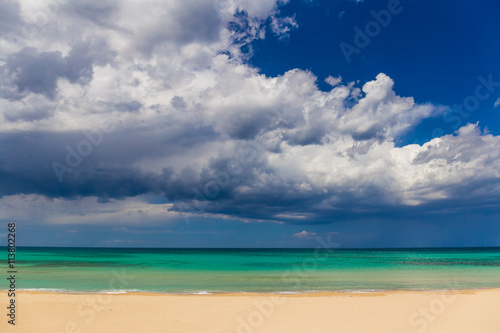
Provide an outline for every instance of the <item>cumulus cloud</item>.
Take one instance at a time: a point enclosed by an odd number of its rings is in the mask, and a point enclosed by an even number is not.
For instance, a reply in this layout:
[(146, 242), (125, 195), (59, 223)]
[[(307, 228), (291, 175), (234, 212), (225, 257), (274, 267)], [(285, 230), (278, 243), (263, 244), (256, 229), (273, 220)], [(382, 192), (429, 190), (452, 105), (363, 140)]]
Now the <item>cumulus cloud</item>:
[[(443, 113), (444, 107), (418, 103), (411, 97), (399, 96), (390, 77), (382, 73), (364, 84), (342, 82), (340, 77), (329, 76), (330, 91), (318, 90), (316, 76), (308, 71), (294, 69), (275, 77), (264, 76), (246, 63), (248, 42), (265, 36), (266, 24), (278, 34), (289, 32), (295, 21), (279, 16), (280, 1), (222, 0), (218, 1), (114, 2), (72, 2), (61, 7), (59, 19), (46, 23), (43, 38), (31, 40), (29, 47), (4, 40), (11, 50), (2, 66), (1, 133), (0, 195), (18, 200), (18, 195), (35, 195), (64, 201), (97, 198), (103, 207), (116, 200), (134, 200), (146, 194), (168, 199), (170, 213), (238, 218), (244, 220), (284, 221), (290, 223), (325, 223), (347, 218), (356, 219), (376, 214), (394, 218), (448, 210), (457, 212), (471, 205), (495, 206), (499, 195), (500, 137), (481, 132), (477, 124), (469, 124), (453, 134), (434, 139), (423, 145), (396, 146), (395, 142), (423, 120)], [(25, 7), (24, 15), (36, 9)], [(58, 162), (59, 177), (53, 163)], [(92, 215), (97, 220), (104, 215)]]
[[(82, 42), (73, 46), (71, 50), (67, 56), (62, 56), (61, 51), (39, 52), (35, 48), (29, 47), (24, 48), (18, 52), (10, 55), (3, 69), (11, 78), (12, 82), (20, 96), (14, 94), (3, 97), (18, 99), (28, 95), (29, 92), (43, 95), (50, 99), (54, 99), (57, 87), (57, 81), (64, 78), (73, 84), (77, 83), (82, 85), (86, 85), (92, 80), (93, 74), (93, 65), (105, 66), (116, 53), (101, 49), (107, 47), (106, 41), (101, 41), (92, 45), (88, 42)], [(97, 50), (92, 50), (95, 45)]]
[(23, 99), (13, 102), (9, 104), (10, 108), (6, 109), (3, 115), (5, 120), (9, 122), (22, 121), (27, 122), (36, 121), (52, 117), (54, 113), (55, 105), (52, 101), (43, 96), (33, 94)]
[(99, 26), (110, 28), (117, 28), (114, 24), (120, 9), (119, 3), (115, 1), (105, 0), (90, 0), (88, 1), (74, 1), (70, 2), (63, 8), (65, 13), (74, 19), (82, 20), (82, 24), (90, 22)]
[(0, 4), (0, 34), (6, 34), (10, 32), (17, 26), (20, 21), (20, 6), (18, 2), (12, 1), (2, 1)]
[(329, 76), (324, 81), (333, 87), (334, 87), (340, 83), (342, 82), (342, 77), (340, 76), (337, 77)]
[(494, 106), (495, 108), (499, 106), (500, 106), (500, 98), (495, 101)]
[(146, 197), (141, 197), (133, 199), (129, 198), (124, 200), (110, 200), (104, 205), (98, 202), (97, 197), (86, 197), (76, 200), (49, 199), (43, 196), (31, 194), (29, 195), (21, 195), (7, 196), (0, 200), (0, 219), (6, 219), (25, 222), (31, 224), (34, 214), (37, 218), (36, 223), (67, 225), (76, 224), (98, 224), (111, 226), (116, 225), (135, 225), (139, 220), (141, 225), (150, 225), (155, 224), (159, 221), (166, 223), (174, 223), (180, 219), (179, 215), (166, 211), (171, 204), (149, 204)]
[(271, 21), (271, 27), (274, 34), (280, 39), (286, 39), (290, 37), (290, 32), (298, 28), (298, 24), (296, 21), (295, 17), (280, 17), (272, 16)]
[(304, 230), (304, 231), (297, 233), (293, 234), (293, 237), (301, 239), (312, 239), (316, 237), (317, 235), (317, 233), (314, 233), (308, 232)]

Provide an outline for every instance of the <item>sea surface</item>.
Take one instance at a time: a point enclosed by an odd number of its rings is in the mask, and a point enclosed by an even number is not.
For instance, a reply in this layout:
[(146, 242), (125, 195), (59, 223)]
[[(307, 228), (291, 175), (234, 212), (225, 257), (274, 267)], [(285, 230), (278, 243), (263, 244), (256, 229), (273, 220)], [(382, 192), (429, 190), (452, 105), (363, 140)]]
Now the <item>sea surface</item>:
[[(438, 249), (386, 249), (364, 250), (326, 249), (166, 249), (88, 248), (64, 248), (18, 247), (16, 262), (16, 288), (27, 290), (41, 290), (65, 292), (146, 292), (204, 294), (223, 292), (249, 292), (282, 293), (325, 291), (366, 292), (386, 290), (434, 290), (475, 289), (500, 287), (500, 248)], [(7, 279), (1, 278), (0, 289), (8, 289)], [(0, 260), (0, 267), (6, 268), (7, 260)], [(7, 254), (7, 247), (0, 250)]]

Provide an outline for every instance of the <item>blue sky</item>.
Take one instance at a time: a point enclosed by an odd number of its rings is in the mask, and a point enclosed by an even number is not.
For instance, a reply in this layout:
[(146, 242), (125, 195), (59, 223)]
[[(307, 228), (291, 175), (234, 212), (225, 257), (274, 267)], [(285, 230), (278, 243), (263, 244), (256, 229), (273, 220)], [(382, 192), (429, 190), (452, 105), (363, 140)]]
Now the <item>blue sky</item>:
[(0, 7), (0, 222), (18, 222), (19, 245), (50, 246), (219, 247), (315, 247), (320, 239), (329, 239), (344, 247), (500, 246), (500, 66), (500, 5), (494, 1), (378, 1), (233, 0), (145, 1), (141, 5), (118, 1), (60, 2), (54, 0), (36, 3), (5, 1)]
[[(312, 71), (318, 78), (318, 84), (321, 89), (328, 89), (328, 85), (322, 81), (329, 75), (340, 76), (347, 82), (355, 81), (368, 82), (381, 72), (390, 76), (396, 83), (396, 91), (402, 96), (413, 96), (419, 103), (428, 102), (450, 106), (463, 103), (465, 97), (474, 93), (480, 75), (485, 77), (490, 74), (497, 79), (500, 75), (498, 61), (500, 46), (498, 42), (500, 37), (499, 4), (493, 1), (474, 3), (467, 1), (399, 1), (398, 14), (391, 14), (388, 26), (380, 28), (380, 33), (370, 38), (368, 45), (350, 56), (352, 62), (348, 64), (339, 44), (344, 42), (354, 46), (355, 26), (365, 32), (366, 25), (375, 20), (371, 12), (379, 13), (387, 8), (389, 2), (373, 0), (360, 3), (345, 1), (293, 1), (280, 11), (289, 15), (296, 14), (296, 19), (300, 28), (293, 32), (285, 42), (276, 38), (268, 38), (256, 41), (254, 45), (255, 54), (250, 63), (260, 69), (262, 73), (272, 76), (279, 75), (292, 68), (299, 68)], [(499, 112), (493, 108), (499, 92), (491, 94), (467, 119), (463, 119), (461, 124), (479, 122), (497, 136), (500, 130)], [(424, 142), (435, 136), (431, 133), (437, 128), (444, 134), (454, 133), (456, 121), (446, 122), (441, 116), (437, 119), (425, 121), (404, 139), (405, 144), (413, 140)], [(340, 12), (345, 14), (338, 18)]]

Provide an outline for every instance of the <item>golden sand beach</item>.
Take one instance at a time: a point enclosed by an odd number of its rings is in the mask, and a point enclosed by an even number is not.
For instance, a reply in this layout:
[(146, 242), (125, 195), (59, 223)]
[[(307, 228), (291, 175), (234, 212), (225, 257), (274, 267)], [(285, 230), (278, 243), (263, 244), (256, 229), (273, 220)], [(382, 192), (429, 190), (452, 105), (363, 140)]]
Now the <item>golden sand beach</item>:
[[(20, 291), (16, 298), (16, 326), (7, 323), (8, 317), (4, 314), (0, 326), (0, 332), (35, 333), (125, 333), (129, 332), (218, 333), (245, 333), (249, 332), (268, 333), (410, 333), (500, 333), (500, 289), (463, 291), (399, 291), (379, 293), (319, 293), (286, 295), (260, 294), (177, 295), (140, 293), (118, 294), (72, 294)], [(2, 304), (7, 304), (7, 294), (4, 290), (0, 298)]]

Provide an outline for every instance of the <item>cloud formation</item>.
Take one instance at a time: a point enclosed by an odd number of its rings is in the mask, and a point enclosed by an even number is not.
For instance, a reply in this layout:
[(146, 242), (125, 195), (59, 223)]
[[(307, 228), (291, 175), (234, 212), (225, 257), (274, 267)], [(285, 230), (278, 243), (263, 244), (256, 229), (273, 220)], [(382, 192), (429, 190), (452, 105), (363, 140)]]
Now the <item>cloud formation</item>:
[(91, 49), (95, 46), (88, 42), (82, 42), (73, 46), (71, 50), (67, 56), (63, 57), (60, 51), (44, 52), (39, 53), (36, 48), (26, 47), (16, 53), (9, 55), (6, 63), (3, 69), (10, 78), (12, 83), (17, 89), (16, 94), (2, 96), (8, 98), (20, 99), (27, 96), (31, 93), (43, 95), (50, 99), (54, 99), (59, 78), (60, 79), (65, 79), (73, 84), (87, 85), (93, 78), (93, 65), (105, 66), (116, 54), (113, 52), (109, 52), (106, 48), (106, 41), (101, 41), (97, 47), (96, 51)]
[[(284, 2), (267, 0), (173, 1), (158, 2), (152, 0), (139, 3), (107, 1), (73, 2), (60, 6), (57, 19), (48, 21), (39, 32), (38, 38), (19, 43), (2, 34), (5, 45), (0, 106), (1, 195), (11, 199), (20, 195), (33, 195), (60, 200), (96, 198), (105, 206), (114, 200), (141, 200), (145, 194), (165, 198), (170, 212), (294, 223), (327, 223), (341, 219), (356, 219), (377, 215), (391, 218), (431, 213), (456, 212), (470, 205), (495, 206), (500, 192), (500, 138), (480, 131), (478, 124), (468, 124), (453, 134), (434, 139), (422, 145), (396, 146), (395, 142), (423, 120), (440, 115), (446, 109), (442, 106), (416, 103), (412, 97), (399, 96), (390, 77), (382, 73), (363, 85), (330, 76), (326, 81), (332, 86), (330, 91), (319, 91), (314, 73), (296, 68), (276, 77), (265, 76), (246, 62), (251, 53), (250, 41), (266, 37), (266, 26), (280, 38), (298, 26), (294, 18), (280, 16), (279, 9)], [(3, 4), (10, 12), (11, 25), (0, 24), (0, 32), (25, 24), (40, 8), (8, 2)], [(53, 166), (54, 161), (67, 168), (59, 180)]]
[(293, 234), (293, 237), (301, 239), (313, 239), (317, 237), (317, 233), (314, 233), (308, 232), (304, 230), (304, 231), (297, 233)]

